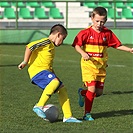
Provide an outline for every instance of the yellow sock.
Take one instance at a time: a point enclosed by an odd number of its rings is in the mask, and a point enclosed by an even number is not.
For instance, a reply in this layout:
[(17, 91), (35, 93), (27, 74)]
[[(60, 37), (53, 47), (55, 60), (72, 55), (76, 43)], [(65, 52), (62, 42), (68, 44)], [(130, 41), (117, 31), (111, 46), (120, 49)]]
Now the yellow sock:
[(58, 80), (57, 79), (53, 79), (46, 87), (43, 92), (38, 103), (37, 102), (37, 106), (44, 106), (45, 105), (47, 101), (57, 88), (59, 85), (60, 84)]
[(70, 106), (70, 102), (68, 98), (67, 92), (65, 87), (61, 87), (63, 88), (60, 88), (58, 92), (59, 96), (59, 101), (62, 108), (63, 113), (65, 118), (68, 118), (72, 116), (71, 107)]

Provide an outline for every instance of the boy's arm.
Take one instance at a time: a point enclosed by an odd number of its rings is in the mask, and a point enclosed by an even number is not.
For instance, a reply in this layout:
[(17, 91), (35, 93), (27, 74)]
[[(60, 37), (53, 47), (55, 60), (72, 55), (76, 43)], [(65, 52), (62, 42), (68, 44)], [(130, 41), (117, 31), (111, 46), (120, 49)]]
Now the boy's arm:
[(24, 68), (27, 64), (29, 60), (30, 56), (32, 52), (26, 45), (25, 56), (24, 54), (24, 59), (18, 66), (18, 67), (20, 70)]
[(120, 46), (115, 49), (122, 50), (128, 52), (133, 53), (133, 48), (130, 48), (126, 46), (120, 45), (122, 46)]
[(90, 56), (78, 45), (75, 45), (75, 48), (77, 52), (81, 54), (81, 55), (84, 60), (89, 60)]

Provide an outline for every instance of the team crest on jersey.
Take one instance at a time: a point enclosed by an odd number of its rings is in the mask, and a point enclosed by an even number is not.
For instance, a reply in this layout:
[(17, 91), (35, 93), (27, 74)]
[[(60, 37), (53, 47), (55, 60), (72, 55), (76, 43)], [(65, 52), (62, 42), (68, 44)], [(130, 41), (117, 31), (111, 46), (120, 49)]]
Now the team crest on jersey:
[(105, 42), (107, 40), (106, 37), (103, 37), (103, 41)]
[(90, 39), (94, 39), (93, 36), (90, 36)]

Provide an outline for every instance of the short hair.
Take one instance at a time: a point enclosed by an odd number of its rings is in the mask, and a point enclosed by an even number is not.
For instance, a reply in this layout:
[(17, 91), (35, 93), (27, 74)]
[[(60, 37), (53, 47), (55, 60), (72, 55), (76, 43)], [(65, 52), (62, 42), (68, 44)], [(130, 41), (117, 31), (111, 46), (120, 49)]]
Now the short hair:
[(66, 29), (63, 25), (59, 24), (56, 24), (51, 28), (50, 33), (50, 34), (59, 32), (64, 35), (68, 34), (67, 33), (67, 30)]
[(103, 7), (96, 7), (95, 9), (94, 7), (93, 13), (92, 11), (91, 17), (93, 17), (97, 14), (101, 16), (105, 16), (106, 21), (107, 19), (107, 10)]

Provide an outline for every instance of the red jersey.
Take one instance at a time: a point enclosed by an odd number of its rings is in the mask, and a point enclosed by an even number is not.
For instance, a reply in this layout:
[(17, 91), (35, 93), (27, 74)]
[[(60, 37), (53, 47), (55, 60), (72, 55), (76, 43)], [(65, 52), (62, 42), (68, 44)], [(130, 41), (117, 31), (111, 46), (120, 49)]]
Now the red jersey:
[[(85, 29), (80, 31), (77, 36), (76, 36), (72, 46), (78, 45), (81, 46), (89, 45), (100, 46), (104, 46), (116, 48), (120, 46), (121, 44), (121, 43), (118, 38), (117, 38), (113, 32), (105, 27), (103, 27), (103, 30), (99, 33), (95, 31), (92, 27), (91, 25), (89, 28)], [(88, 52), (87, 50), (86, 52)]]
[[(99, 33), (95, 31), (92, 27), (91, 25), (89, 28), (85, 29), (80, 31), (75, 38), (73, 43), (72, 46), (78, 45), (83, 47), (83, 50), (89, 54), (90, 58), (88, 61), (84, 61), (83, 57), (82, 59), (81, 57), (81, 62), (82, 78), (84, 82), (88, 81), (90, 81), (88, 82), (97, 80), (101, 82), (104, 82), (105, 77), (106, 73), (106, 71), (105, 69), (107, 65), (107, 58), (108, 60), (107, 52), (107, 48), (110, 47), (116, 48), (120, 46), (121, 46), (121, 42), (119, 40), (112, 31), (108, 29), (105, 27), (103, 27), (103, 30)], [(100, 78), (97, 78), (97, 76), (100, 76)]]
[(94, 67), (98, 69), (102, 67), (106, 66), (107, 58), (107, 48), (110, 47), (116, 48), (120, 46), (121, 46), (121, 42), (119, 40), (112, 31), (108, 29), (105, 27), (103, 27), (103, 30), (99, 33), (95, 31), (92, 27), (91, 25), (89, 28), (85, 29), (80, 31), (75, 38), (73, 43), (72, 46), (79, 45), (79, 46), (83, 46), (83, 50), (89, 54), (89, 56), (93, 58), (93, 61), (95, 60), (98, 63), (94, 64), (94, 62), (92, 62), (91, 63), (93, 67), (94, 69)]

